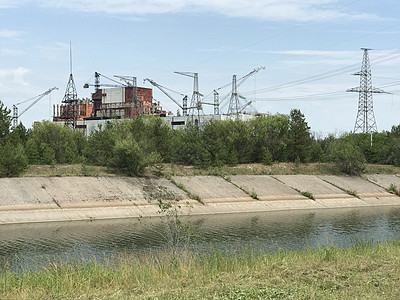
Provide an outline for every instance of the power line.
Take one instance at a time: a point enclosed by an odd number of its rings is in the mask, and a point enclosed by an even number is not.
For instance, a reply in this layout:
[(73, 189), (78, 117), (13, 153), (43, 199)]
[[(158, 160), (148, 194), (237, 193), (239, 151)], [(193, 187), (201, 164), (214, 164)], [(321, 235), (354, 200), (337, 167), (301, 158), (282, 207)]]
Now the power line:
[[(281, 84), (274, 86), (245, 93), (242, 95), (251, 95), (257, 93), (263, 93), (282, 89), (313, 82), (325, 79), (343, 74), (359, 68), (359, 64), (354, 64), (347, 66), (326, 72), (301, 79), (286, 83)], [(378, 64), (392, 60), (400, 57), (400, 51), (398, 50), (389, 53), (378, 57), (373, 60), (374, 64)]]

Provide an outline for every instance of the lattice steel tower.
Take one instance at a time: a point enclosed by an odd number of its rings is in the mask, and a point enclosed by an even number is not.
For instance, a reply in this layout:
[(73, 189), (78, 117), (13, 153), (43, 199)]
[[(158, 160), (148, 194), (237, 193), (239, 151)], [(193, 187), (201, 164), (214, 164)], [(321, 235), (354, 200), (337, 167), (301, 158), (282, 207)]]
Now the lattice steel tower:
[(77, 121), (77, 102), (78, 102), (76, 86), (75, 85), (72, 72), (72, 55), (71, 44), (70, 47), (70, 74), (66, 89), (65, 94), (62, 100), (62, 103), (66, 104), (65, 107), (66, 107), (65, 116), (65, 124), (73, 129), (75, 129)]
[(358, 110), (354, 129), (354, 133), (358, 132), (367, 133), (377, 132), (377, 127), (373, 110), (373, 93), (387, 93), (380, 89), (372, 87), (372, 80), (370, 64), (368, 53), (371, 49), (365, 48), (361, 48), (363, 51), (363, 59), (361, 69), (361, 71), (352, 75), (360, 76), (360, 86), (355, 88), (348, 89), (346, 92), (358, 92), (359, 94)]

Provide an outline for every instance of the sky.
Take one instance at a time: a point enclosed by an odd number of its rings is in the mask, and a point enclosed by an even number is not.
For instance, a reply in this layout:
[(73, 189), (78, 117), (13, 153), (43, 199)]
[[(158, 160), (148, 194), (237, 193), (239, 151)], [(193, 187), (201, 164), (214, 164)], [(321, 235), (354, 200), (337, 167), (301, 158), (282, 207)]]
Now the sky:
[[(94, 88), (84, 89), (83, 84), (94, 82), (94, 71), (110, 77), (114, 75), (136, 76), (139, 86), (153, 87), (143, 79), (148, 78), (178, 93), (170, 93), (180, 103), (182, 94), (192, 95), (193, 82), (191, 78), (179, 75), (175, 71), (199, 73), (199, 90), (205, 97), (204, 102), (213, 102), (213, 90), (225, 86), (220, 90), (221, 112), (226, 113), (228, 109), (233, 74), (239, 78), (261, 66), (266, 67), (250, 77), (238, 88), (243, 104), (252, 101), (247, 108), (257, 112), (289, 114), (291, 109), (300, 109), (316, 136), (337, 135), (354, 130), (358, 106), (358, 94), (345, 91), (360, 85), (360, 77), (351, 75), (361, 70), (363, 54), (361, 48), (369, 48), (373, 85), (390, 93), (373, 95), (374, 110), (378, 131), (389, 130), (400, 123), (400, 1), (396, 0), (217, 0), (102, 0), (0, 0), (0, 99), (10, 110), (14, 104), (33, 98), (54, 87), (59, 88), (43, 98), (19, 118), (26, 127), (31, 127), (34, 121), (50, 120), (52, 116), (52, 104), (61, 104), (70, 73), (70, 44), (72, 48), (72, 70), (79, 98), (89, 98)], [(154, 87), (153, 96), (167, 110), (176, 114), (179, 107)], [(20, 112), (29, 105), (29, 101), (17, 106)], [(212, 113), (213, 107), (204, 105), (204, 113)]]

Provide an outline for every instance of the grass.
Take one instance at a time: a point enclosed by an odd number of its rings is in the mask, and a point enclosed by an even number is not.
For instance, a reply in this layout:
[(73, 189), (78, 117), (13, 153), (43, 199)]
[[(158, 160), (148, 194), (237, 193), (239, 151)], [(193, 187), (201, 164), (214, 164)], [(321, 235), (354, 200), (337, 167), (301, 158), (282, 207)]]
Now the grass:
[(180, 189), (184, 191), (190, 198), (199, 202), (203, 204), (204, 204), (200, 196), (196, 194), (191, 192), (181, 183), (176, 181), (171, 178), (168, 179), (172, 182), (170, 183), (172, 183)]
[(94, 262), (85, 265), (78, 263), (54, 265), (40, 271), (17, 274), (7, 271), (0, 273), (0, 298), (5, 299), (400, 299), (400, 287), (398, 283), (400, 279), (400, 241), (391, 241), (374, 245), (370, 243), (355, 243), (352, 247), (341, 249), (334, 247), (315, 250), (281, 252), (266, 254), (261, 254), (253, 249), (238, 249), (238, 252), (228, 252), (221, 250), (216, 250), (208, 254), (194, 254), (190, 252), (183, 252), (178, 256), (170, 256), (164, 253), (144, 254), (131, 257), (124, 255), (102, 264)]
[(22, 176), (27, 177), (48, 177), (52, 176), (56, 177), (71, 176), (91, 176), (95, 177), (100, 176), (114, 176), (116, 173), (106, 167), (100, 166), (92, 166), (84, 164), (72, 164), (70, 165), (30, 165)]
[(389, 192), (398, 196), (400, 196), (400, 192), (398, 187), (394, 184), (393, 183), (391, 184), (390, 185), (388, 189), (387, 188), (388, 192)]
[(303, 195), (303, 196), (315, 201), (315, 198), (311, 192), (305, 191), (301, 191), (300, 194)]
[[(220, 176), (243, 175), (293, 175), (297, 174), (314, 175), (340, 175), (342, 174), (329, 163), (312, 163), (306, 164), (284, 163), (276, 163), (272, 165), (254, 164), (243, 164), (235, 166), (210, 167), (206, 168), (197, 168), (193, 166), (185, 166), (166, 163), (162, 165), (162, 174), (157, 174), (168, 178), (172, 176), (188, 176), (207, 175)], [(26, 172), (22, 176), (28, 177), (37, 176), (117, 176), (121, 173), (106, 167), (86, 165), (87, 164), (74, 164), (72, 165), (30, 165)], [(366, 165), (365, 174), (400, 174), (400, 167), (388, 165)], [(151, 177), (155, 176), (153, 168), (148, 168), (143, 176)]]
[(346, 190), (345, 192), (349, 195), (353, 196), (354, 197), (359, 198), (359, 197), (356, 190)]

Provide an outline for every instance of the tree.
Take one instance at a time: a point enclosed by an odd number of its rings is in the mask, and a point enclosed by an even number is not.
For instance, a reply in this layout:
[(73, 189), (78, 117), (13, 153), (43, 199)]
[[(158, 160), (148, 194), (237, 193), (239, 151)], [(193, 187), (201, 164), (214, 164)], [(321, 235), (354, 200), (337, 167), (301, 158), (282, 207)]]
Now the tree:
[(192, 165), (200, 167), (208, 167), (211, 163), (211, 158), (210, 154), (207, 150), (207, 146), (205, 142), (204, 143), (203, 133), (197, 126), (193, 125), (189, 125), (188, 127), (183, 129), (179, 129), (175, 131), (172, 146), (172, 161), (177, 163), (181, 163), (187, 165)]
[(124, 139), (126, 140), (117, 141), (113, 149), (112, 153), (112, 157), (109, 162), (110, 166), (120, 169), (126, 173), (130, 176), (136, 175), (137, 176), (143, 175), (145, 168), (148, 164), (145, 153), (138, 143), (134, 140), (128, 140)]
[(12, 120), (11, 114), (10, 116), (11, 111), (3, 104), (1, 100), (0, 101), (0, 140), (10, 133), (10, 129)]
[(251, 139), (253, 140), (252, 147), (252, 161), (255, 162), (269, 163), (269, 160), (274, 161), (287, 161), (287, 155), (288, 132), (289, 126), (289, 116), (282, 114), (269, 115), (271, 114), (265, 116), (256, 118), (249, 121)]
[(346, 134), (332, 142), (330, 145), (329, 154), (330, 160), (337, 166), (340, 171), (349, 175), (360, 175), (365, 168), (365, 157), (359, 148), (355, 143), (352, 134)]
[(85, 156), (88, 160), (89, 163), (96, 165), (107, 165), (112, 157), (113, 153), (112, 152), (114, 148), (116, 141), (116, 134), (114, 128), (113, 129), (114, 124), (107, 124), (103, 130), (100, 129), (94, 132), (89, 136), (86, 147), (84, 150)]
[(13, 143), (10, 141), (8, 141), (3, 145), (0, 144), (0, 177), (12, 177), (19, 176), (28, 166), (28, 160), (23, 147), (21, 143)]
[(12, 112), (5, 107), (3, 103), (0, 100), (0, 177), (9, 177), (18, 176), (27, 168), (28, 164), (27, 158), (25, 152), (22, 142), (20, 138), (17, 134), (11, 134), (10, 130), (12, 118), (10, 114)]
[(33, 124), (33, 130), (28, 139), (26, 149), (30, 162), (42, 164), (63, 163), (72, 163), (81, 162), (83, 158), (82, 155), (83, 155), (82, 151), (86, 140), (81, 132), (74, 131), (67, 127), (47, 121)]
[(299, 109), (292, 109), (290, 113), (289, 129), (288, 134), (289, 139), (288, 144), (288, 159), (291, 161), (295, 161), (298, 157), (303, 163), (308, 156), (311, 147), (312, 139), (310, 133), (310, 128), (307, 123), (304, 116)]

